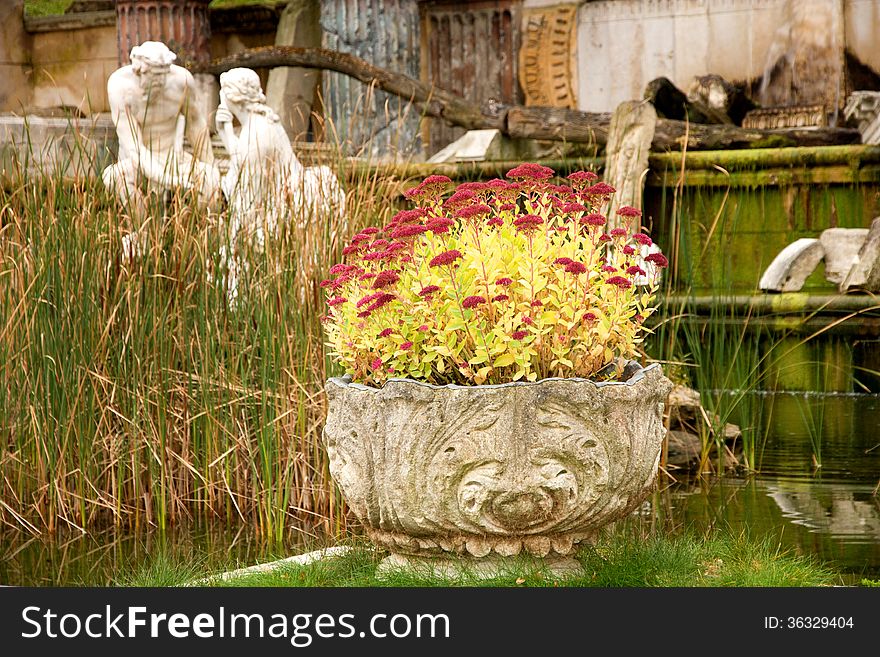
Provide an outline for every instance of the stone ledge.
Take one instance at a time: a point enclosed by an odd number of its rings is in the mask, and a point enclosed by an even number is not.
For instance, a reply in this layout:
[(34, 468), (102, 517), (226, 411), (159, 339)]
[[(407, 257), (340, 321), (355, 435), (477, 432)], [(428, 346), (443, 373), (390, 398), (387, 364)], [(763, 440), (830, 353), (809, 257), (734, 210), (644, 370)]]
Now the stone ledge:
[(58, 31), (86, 29), (90, 28), (112, 26), (116, 26), (116, 10), (104, 11), (79, 12), (57, 15), (34, 17), (24, 16), (24, 29), (30, 33), (41, 33)]
[(189, 582), (184, 586), (191, 586), (210, 585), (217, 582), (226, 581), (254, 574), (267, 573), (293, 565), (305, 566), (327, 558), (346, 556), (353, 549), (348, 546), (335, 546), (290, 557), (276, 561), (255, 565), (221, 573)]

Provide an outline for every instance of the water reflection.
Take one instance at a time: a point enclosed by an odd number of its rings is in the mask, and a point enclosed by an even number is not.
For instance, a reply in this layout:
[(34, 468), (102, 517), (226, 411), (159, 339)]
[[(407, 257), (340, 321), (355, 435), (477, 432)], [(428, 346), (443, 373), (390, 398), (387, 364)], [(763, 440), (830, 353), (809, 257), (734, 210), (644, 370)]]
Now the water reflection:
[(776, 503), (785, 519), (794, 524), (802, 526), (812, 533), (828, 534), (832, 538), (854, 543), (880, 543), (880, 503), (867, 487), (840, 482), (832, 484), (823, 482), (815, 483), (798, 480), (789, 480), (767, 485), (767, 494)]
[[(758, 416), (764, 418), (757, 473), (696, 478), (684, 477), (668, 482), (653, 498), (649, 510), (641, 514), (640, 522), (671, 529), (687, 529), (699, 532), (715, 529), (771, 538), (783, 549), (820, 558), (856, 582), (862, 577), (880, 578), (880, 395), (795, 393), (753, 394), (751, 402), (757, 402)], [(815, 468), (814, 455), (822, 465)]]

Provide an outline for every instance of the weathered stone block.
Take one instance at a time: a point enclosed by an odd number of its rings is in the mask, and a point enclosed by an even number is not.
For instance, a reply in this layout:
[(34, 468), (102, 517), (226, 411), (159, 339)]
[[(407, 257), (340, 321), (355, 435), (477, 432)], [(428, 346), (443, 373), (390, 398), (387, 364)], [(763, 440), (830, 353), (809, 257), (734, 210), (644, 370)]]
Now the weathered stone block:
[(483, 161), (515, 159), (516, 149), (514, 143), (497, 129), (484, 129), (482, 130), (470, 130), (458, 139), (439, 151), (427, 161), (432, 163)]
[(858, 261), (852, 268), (846, 278), (841, 284), (840, 289), (844, 292), (858, 289), (873, 292), (880, 292), (880, 217), (874, 219), (863, 244), (858, 253)]
[(868, 229), (841, 228), (829, 228), (822, 232), (819, 239), (824, 249), (825, 267), (825, 276), (827, 280), (836, 284), (841, 284), (852, 268), (858, 261), (859, 252), (868, 234)]
[(820, 241), (813, 238), (801, 238), (784, 248), (776, 257), (763, 274), (759, 282), (759, 287), (762, 291), (773, 292), (796, 292), (802, 288), (806, 280), (822, 260), (824, 256), (824, 250)]

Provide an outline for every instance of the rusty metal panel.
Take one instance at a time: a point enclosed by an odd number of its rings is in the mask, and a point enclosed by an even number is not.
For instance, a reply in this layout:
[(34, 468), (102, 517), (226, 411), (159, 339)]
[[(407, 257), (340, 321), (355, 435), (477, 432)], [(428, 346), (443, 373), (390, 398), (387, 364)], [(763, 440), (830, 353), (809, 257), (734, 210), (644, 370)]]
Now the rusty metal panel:
[[(424, 0), (419, 3), (422, 32), (422, 79), (478, 104), (494, 101), (504, 104), (523, 104), (523, 94), (518, 81), (518, 57), (520, 46), (521, 0), (500, 0), (468, 2), (441, 0)], [(426, 140), (429, 152), (433, 154), (463, 134), (464, 129), (447, 125), (437, 120), (426, 121)]]
[[(335, 131), (340, 140), (344, 141), (350, 154), (383, 158), (419, 156), (423, 151), (419, 126), (420, 111), (407, 102), (341, 74), (325, 71), (322, 78), (322, 89), (325, 112), (329, 124), (324, 131), (330, 135)], [(417, 0), (321, 0), (321, 19), (324, 47), (353, 54), (377, 66), (418, 78), (420, 73), (419, 56), (419, 17)]]
[(120, 66), (130, 63), (129, 56), (131, 48), (149, 40), (162, 41), (178, 56), (178, 65), (191, 62), (206, 63), (211, 59), (210, 45), (211, 33), (207, 10), (210, 0), (118, 0), (116, 4), (117, 20), (117, 47)]

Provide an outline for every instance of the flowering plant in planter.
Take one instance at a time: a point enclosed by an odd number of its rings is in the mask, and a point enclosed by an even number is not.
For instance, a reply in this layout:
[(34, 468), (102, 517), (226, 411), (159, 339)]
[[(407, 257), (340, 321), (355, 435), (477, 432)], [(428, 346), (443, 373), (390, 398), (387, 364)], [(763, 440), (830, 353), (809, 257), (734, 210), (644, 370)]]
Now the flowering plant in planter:
[(553, 184), (554, 170), (528, 162), (509, 171), (505, 180), (463, 183), (444, 199), (450, 180), (444, 176), (431, 176), (405, 194), (417, 207), (397, 213), (387, 226), (363, 229), (343, 251), (348, 260), (331, 268), (332, 278), (321, 283), (327, 290), (329, 308), (325, 326), (332, 352), (357, 382), (380, 385), (391, 377), (408, 377), (429, 383), (474, 385), (560, 377), (606, 378), (619, 372), (608, 366), (619, 357), (633, 357), (643, 337), (645, 320), (654, 310), (657, 270), (668, 263), (660, 252), (642, 256), (652, 242), (648, 235), (622, 227), (637, 221), (641, 211), (624, 205), (618, 212), (620, 226), (609, 230), (602, 210), (615, 190), (589, 171), (570, 174), (565, 185)]
[(500, 561), (523, 552), (550, 560), (557, 573), (580, 568), (571, 556), (577, 543), (590, 538), (603, 525), (630, 512), (646, 497), (655, 480), (663, 432), (662, 407), (671, 385), (657, 366), (621, 368), (626, 359), (635, 355), (654, 305), (658, 270), (668, 264), (645, 233), (630, 229), (641, 213), (623, 206), (613, 229), (601, 212), (614, 190), (590, 172), (572, 173), (564, 184), (554, 184), (551, 168), (525, 163), (508, 172), (507, 179), (461, 184), (449, 195), (450, 179), (433, 175), (406, 193), (417, 207), (397, 213), (387, 226), (363, 229), (344, 250), (347, 260), (331, 268), (332, 278), (325, 281), (329, 309), (324, 323), (330, 349), (349, 375), (327, 381), (328, 415), (323, 436), (333, 477), (373, 541), (392, 552), (379, 568), (416, 565), (449, 574), (459, 569), (458, 556), (469, 557), (477, 569), (492, 575)]

